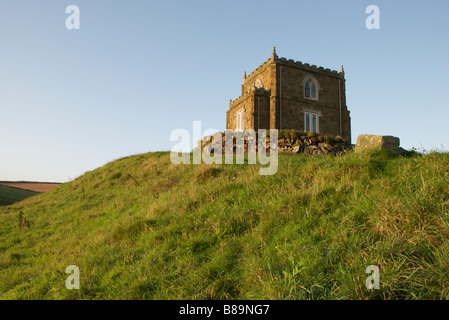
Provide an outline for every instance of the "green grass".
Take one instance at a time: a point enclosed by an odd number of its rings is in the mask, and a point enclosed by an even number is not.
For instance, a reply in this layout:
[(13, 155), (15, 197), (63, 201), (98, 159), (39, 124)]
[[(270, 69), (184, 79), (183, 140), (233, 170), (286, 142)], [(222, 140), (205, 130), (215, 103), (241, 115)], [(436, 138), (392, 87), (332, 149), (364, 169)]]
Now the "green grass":
[(32, 191), (1, 185), (0, 186), (0, 206), (3, 206), (12, 204), (23, 200), (29, 197), (39, 194), (40, 193)]
[[(367, 154), (348, 153), (340, 157), (314, 157), (291, 154), (280, 154), (278, 172), (271, 176), (259, 176), (259, 165), (172, 165), (168, 153), (150, 153), (128, 157), (110, 163), (52, 191), (0, 209), (0, 299), (449, 299), (449, 155), (444, 153), (398, 157), (385, 152)], [(65, 268), (76, 264), (80, 269), (80, 290), (65, 289)], [(380, 269), (380, 290), (367, 290), (365, 268), (376, 264)], [(29, 227), (19, 227), (19, 218), (29, 221)]]

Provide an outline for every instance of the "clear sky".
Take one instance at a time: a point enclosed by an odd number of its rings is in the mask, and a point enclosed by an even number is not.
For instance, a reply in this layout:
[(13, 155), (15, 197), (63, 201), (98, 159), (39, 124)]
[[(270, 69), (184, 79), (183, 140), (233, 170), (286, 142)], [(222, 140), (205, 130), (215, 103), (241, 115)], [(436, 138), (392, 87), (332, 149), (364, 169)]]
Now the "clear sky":
[[(225, 129), (225, 114), (230, 100), (240, 96), (243, 71), (250, 72), (270, 57), (274, 45), (279, 56), (337, 70), (343, 65), (346, 73), (347, 105), (351, 112), (353, 144), (362, 133), (399, 136), (403, 147), (447, 150), (449, 146), (449, 0), (407, 1), (354, 0), (332, 1), (238, 1), (186, 0), (182, 1), (28, 0), (0, 0), (0, 180), (67, 181), (123, 156), (151, 151), (168, 150), (176, 143), (169, 140), (171, 131), (181, 127), (192, 132), (192, 121), (201, 120), (203, 128)], [(380, 30), (369, 30), (365, 27), (366, 7), (373, 4), (380, 8)], [(65, 22), (68, 15), (65, 11), (68, 5), (77, 5), (80, 10), (80, 30), (67, 30)]]

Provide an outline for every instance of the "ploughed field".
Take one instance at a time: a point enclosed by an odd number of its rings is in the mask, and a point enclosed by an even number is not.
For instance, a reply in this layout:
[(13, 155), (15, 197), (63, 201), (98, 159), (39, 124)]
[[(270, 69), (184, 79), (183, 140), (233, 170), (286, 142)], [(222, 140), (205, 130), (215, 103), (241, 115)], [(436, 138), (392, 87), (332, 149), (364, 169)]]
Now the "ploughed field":
[(0, 181), (0, 206), (5, 205), (9, 205), (23, 200), (31, 196), (36, 195), (40, 193), (44, 193), (52, 190), (60, 185), (60, 183), (54, 183), (32, 182), (18, 182), (4, 181)]

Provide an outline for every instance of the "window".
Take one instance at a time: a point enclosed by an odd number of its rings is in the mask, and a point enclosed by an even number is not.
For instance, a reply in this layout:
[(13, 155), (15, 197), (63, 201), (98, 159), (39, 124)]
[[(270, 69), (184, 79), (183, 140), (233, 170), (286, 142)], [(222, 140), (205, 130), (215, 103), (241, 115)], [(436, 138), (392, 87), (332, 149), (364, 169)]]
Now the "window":
[(237, 123), (236, 130), (239, 131), (243, 131), (243, 119), (244, 113), (245, 112), (241, 111), (237, 113)]
[(306, 79), (304, 85), (304, 95), (307, 99), (308, 98), (316, 100), (318, 99), (318, 89), (317, 84), (314, 79), (313, 79), (310, 77), (307, 78)]
[(305, 126), (304, 124), (305, 131), (319, 133), (319, 119), (318, 114), (309, 112), (305, 112)]

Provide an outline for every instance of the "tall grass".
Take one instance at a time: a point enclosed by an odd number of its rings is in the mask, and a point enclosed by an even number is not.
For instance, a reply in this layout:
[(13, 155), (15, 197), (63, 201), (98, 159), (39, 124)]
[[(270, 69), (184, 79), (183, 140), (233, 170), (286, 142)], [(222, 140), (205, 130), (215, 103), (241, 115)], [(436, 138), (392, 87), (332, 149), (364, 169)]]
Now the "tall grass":
[[(365, 154), (349, 153), (340, 157), (313, 157), (302, 155), (280, 154), (278, 172), (271, 176), (259, 176), (259, 165), (175, 165), (170, 162), (169, 153), (150, 153), (124, 158), (110, 163), (52, 191), (0, 209), (0, 298), (7, 299), (358, 299), (449, 299), (449, 187), (449, 155), (444, 153), (416, 154), (406, 157), (395, 156), (385, 151)], [(65, 268), (76, 264), (80, 269), (80, 290), (65, 289)], [(373, 264), (380, 268), (380, 290), (367, 290), (365, 268)], [(29, 222), (29, 228), (19, 228), (20, 214)]]

